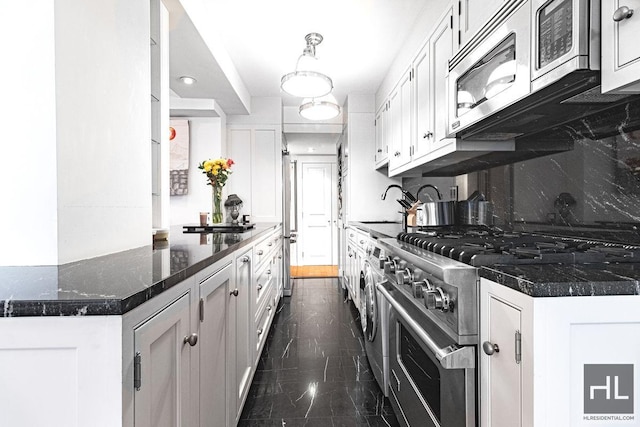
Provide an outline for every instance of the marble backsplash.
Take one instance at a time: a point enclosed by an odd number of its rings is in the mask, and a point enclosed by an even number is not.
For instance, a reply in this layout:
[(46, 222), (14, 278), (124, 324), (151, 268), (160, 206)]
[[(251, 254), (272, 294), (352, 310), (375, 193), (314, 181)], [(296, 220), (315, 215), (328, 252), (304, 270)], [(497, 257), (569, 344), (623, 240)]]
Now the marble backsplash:
[(476, 189), (482, 191), (495, 205), (496, 225), (544, 224), (559, 227), (573, 228), (578, 227), (631, 228), (636, 224), (640, 227), (640, 131), (632, 131), (601, 139), (575, 138), (573, 150), (473, 173), (455, 178), (412, 178), (403, 180), (404, 188), (414, 192), (425, 183), (435, 184), (448, 195), (450, 186), (459, 185), (461, 199)]

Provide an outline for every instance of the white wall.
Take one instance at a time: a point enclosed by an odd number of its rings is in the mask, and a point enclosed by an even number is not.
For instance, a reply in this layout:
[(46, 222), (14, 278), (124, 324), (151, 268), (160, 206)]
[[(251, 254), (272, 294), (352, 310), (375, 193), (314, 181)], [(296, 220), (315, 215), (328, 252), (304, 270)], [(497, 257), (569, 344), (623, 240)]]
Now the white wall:
[[(183, 196), (170, 196), (170, 225), (191, 224), (197, 224), (199, 219), (198, 213), (202, 211), (211, 212), (212, 208), (212, 197), (211, 186), (207, 185), (207, 178), (197, 166), (205, 159), (223, 157), (222, 130), (222, 118), (189, 118), (190, 139), (189, 154), (189, 184), (188, 194)], [(229, 179), (233, 179), (233, 173)]]
[(35, 0), (28, 2), (5, 1), (0, 3), (0, 14), (5, 18), (0, 28), (0, 49), (2, 53), (4, 66), (0, 67), (0, 80), (4, 82), (0, 107), (3, 135), (0, 145), (0, 180), (3, 186), (2, 204), (0, 208), (0, 234), (2, 241), (0, 248), (0, 265), (56, 264), (57, 259), (57, 187), (55, 93), (54, 3), (49, 0)]
[(149, 2), (55, 0), (55, 57), (58, 181), (58, 198), (59, 264), (151, 244), (151, 188), (150, 113)]
[(150, 112), (149, 87), (149, 2), (58, 0), (54, 2), (38, 0), (34, 2), (3, 2), (0, 11), (6, 18), (0, 31), (4, 61), (12, 67), (2, 67), (1, 75), (8, 84), (3, 88), (3, 105), (12, 107), (3, 109), (2, 116), (7, 123), (0, 152), (1, 176), (7, 188), (3, 198), (9, 202), (0, 210), (0, 231), (3, 237), (0, 265), (56, 265), (149, 244), (151, 240), (151, 219), (149, 126)]

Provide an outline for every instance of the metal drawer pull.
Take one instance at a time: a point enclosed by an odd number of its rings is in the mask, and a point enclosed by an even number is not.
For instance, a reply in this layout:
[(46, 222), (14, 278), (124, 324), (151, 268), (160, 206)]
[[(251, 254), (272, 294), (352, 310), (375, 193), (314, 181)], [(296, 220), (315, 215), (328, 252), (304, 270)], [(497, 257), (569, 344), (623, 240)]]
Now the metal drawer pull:
[(239, 293), (238, 289), (234, 289), (234, 290), (230, 292), (230, 295), (235, 296), (237, 297)]
[(257, 290), (259, 291), (264, 287), (260, 284), (257, 285)]
[(257, 335), (261, 335), (263, 333), (263, 329), (261, 328), (260, 327), (257, 331)]
[(270, 275), (271, 273), (271, 269), (268, 269), (266, 272), (267, 275)]
[(267, 311), (271, 311), (272, 309), (271, 305), (268, 305), (266, 309)]
[(622, 6), (615, 11), (613, 15), (613, 20), (616, 22), (620, 22), (633, 16), (634, 12), (634, 10), (626, 6)]
[(475, 352), (473, 346), (468, 346), (458, 347), (454, 344), (441, 349), (432, 338), (428, 334), (407, 312), (391, 295), (383, 285), (377, 283), (376, 288), (387, 300), (395, 310), (406, 325), (413, 331), (435, 356), (445, 369), (475, 368)]
[(488, 341), (485, 341), (482, 345), (483, 350), (486, 354), (490, 356), (494, 354), (495, 353), (499, 353), (500, 350), (498, 344), (494, 344)]
[(263, 253), (263, 250), (258, 250), (257, 253), (257, 255), (263, 255), (264, 251)]
[(241, 258), (241, 262), (243, 263), (246, 263), (250, 261), (249, 257), (245, 256)]
[(196, 345), (198, 340), (198, 335), (195, 333), (191, 333), (193, 334), (184, 337), (183, 342), (185, 344), (189, 343), (188, 344), (192, 347)]
[(270, 243), (269, 241), (268, 246), (271, 247), (273, 243), (271, 241)]

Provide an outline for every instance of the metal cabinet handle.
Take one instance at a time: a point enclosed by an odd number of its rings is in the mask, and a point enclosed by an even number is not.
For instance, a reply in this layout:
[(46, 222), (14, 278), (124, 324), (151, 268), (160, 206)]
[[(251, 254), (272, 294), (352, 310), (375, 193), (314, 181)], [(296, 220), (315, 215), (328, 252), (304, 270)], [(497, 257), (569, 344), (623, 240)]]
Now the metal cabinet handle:
[(260, 327), (257, 331), (257, 334), (258, 336), (262, 334), (263, 333), (263, 329), (261, 328)]
[(268, 245), (270, 248), (273, 244), (273, 242), (269, 242)]
[(353, 254), (351, 253), (349, 253), (349, 257), (353, 257)]
[(433, 133), (431, 131), (427, 131), (427, 132), (423, 134), (423, 139), (429, 138), (433, 136)]
[(187, 344), (188, 343), (192, 347), (196, 345), (198, 340), (198, 335), (195, 333), (193, 333), (189, 335), (184, 337), (183, 342), (183, 344)]
[(398, 151), (397, 150), (394, 154), (395, 158), (396, 157), (400, 156), (401, 153)]
[(234, 290), (230, 292), (230, 295), (235, 296), (237, 297), (239, 293), (238, 289), (234, 289)]
[(377, 152), (380, 153), (382, 152), (382, 149), (378, 149)]
[(282, 259), (282, 255), (278, 255), (278, 259)]
[(616, 22), (620, 22), (633, 16), (634, 12), (634, 10), (626, 6), (622, 6), (615, 11), (613, 15), (613, 20)]
[(360, 240), (359, 244), (360, 242), (360, 244), (364, 244), (364, 240)]
[(271, 269), (269, 269), (266, 271), (267, 275), (270, 275), (271, 273)]
[(263, 250), (258, 250), (257, 253), (259, 255), (263, 255), (264, 251), (263, 253)]
[(264, 287), (260, 284), (257, 285), (257, 290), (259, 291)]
[(271, 311), (272, 308), (269, 304), (266, 309), (267, 311)]
[(240, 259), (242, 263), (246, 263), (250, 261), (249, 257), (245, 256)]
[(483, 350), (486, 354), (490, 356), (494, 354), (495, 353), (499, 353), (500, 350), (498, 344), (495, 344), (488, 341), (485, 341), (482, 345)]

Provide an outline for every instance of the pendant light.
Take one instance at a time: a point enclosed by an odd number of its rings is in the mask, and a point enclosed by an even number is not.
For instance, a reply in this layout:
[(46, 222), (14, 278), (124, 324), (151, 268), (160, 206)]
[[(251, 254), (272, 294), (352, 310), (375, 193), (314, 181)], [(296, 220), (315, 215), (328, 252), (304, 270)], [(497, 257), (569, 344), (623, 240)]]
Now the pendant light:
[(309, 33), (305, 37), (307, 45), (304, 49), (302, 55), (298, 58), (295, 71), (284, 75), (281, 79), (281, 89), (291, 95), (304, 98), (314, 98), (323, 96), (329, 94), (333, 88), (332, 80), (327, 76), (319, 72), (315, 71), (316, 67), (315, 47), (322, 42), (323, 38), (319, 33)]
[(336, 117), (340, 114), (341, 109), (332, 93), (322, 97), (316, 98), (305, 98), (299, 108), (299, 114), (303, 117), (310, 120), (328, 120)]

